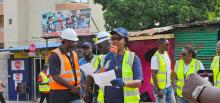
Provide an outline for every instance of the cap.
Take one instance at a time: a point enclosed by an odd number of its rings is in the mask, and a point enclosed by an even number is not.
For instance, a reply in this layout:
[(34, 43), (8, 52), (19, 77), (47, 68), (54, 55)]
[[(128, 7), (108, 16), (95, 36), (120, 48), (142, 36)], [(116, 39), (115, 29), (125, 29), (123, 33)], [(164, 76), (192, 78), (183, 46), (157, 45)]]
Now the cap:
[(43, 69), (48, 68), (49, 68), (49, 65), (48, 64), (44, 64)]
[(128, 38), (128, 32), (125, 28), (121, 27), (117, 27), (119, 28), (116, 28), (112, 31), (110, 33), (111, 35), (115, 33), (116, 33), (123, 37), (124, 38)]
[(92, 44), (89, 42), (85, 42), (82, 46), (82, 48), (86, 47), (86, 46), (90, 48), (92, 48)]

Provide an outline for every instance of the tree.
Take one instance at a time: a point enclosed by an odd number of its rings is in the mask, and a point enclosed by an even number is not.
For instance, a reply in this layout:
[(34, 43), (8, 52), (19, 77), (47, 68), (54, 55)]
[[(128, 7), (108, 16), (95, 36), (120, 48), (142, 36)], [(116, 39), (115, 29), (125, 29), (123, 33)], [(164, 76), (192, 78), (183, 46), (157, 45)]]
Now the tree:
[(215, 10), (216, 6), (216, 2), (220, 0), (94, 0), (95, 2), (96, 3), (101, 4), (103, 7), (104, 14), (104, 18), (106, 22), (105, 26), (107, 30), (111, 30), (116, 27), (122, 26), (126, 28), (131, 31), (140, 30), (155, 27), (155, 23), (159, 22), (160, 26), (165, 26), (174, 24), (185, 23), (193, 22), (198, 21), (202, 21), (207, 20), (211, 12), (217, 13), (216, 12)]

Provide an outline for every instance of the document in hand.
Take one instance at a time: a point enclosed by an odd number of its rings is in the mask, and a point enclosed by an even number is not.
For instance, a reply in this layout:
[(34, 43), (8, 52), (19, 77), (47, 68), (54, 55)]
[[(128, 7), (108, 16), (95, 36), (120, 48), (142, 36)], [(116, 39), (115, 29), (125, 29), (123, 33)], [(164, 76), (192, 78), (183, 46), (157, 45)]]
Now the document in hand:
[(92, 75), (94, 79), (95, 83), (101, 87), (108, 86), (112, 86), (110, 82), (111, 80), (116, 79), (115, 71), (113, 70), (111, 70), (106, 72), (100, 73), (96, 73)]
[(94, 74), (95, 71), (93, 65), (91, 63), (87, 63), (85, 64), (80, 66), (80, 69), (84, 72), (86, 76), (89, 75), (93, 76), (91, 75)]

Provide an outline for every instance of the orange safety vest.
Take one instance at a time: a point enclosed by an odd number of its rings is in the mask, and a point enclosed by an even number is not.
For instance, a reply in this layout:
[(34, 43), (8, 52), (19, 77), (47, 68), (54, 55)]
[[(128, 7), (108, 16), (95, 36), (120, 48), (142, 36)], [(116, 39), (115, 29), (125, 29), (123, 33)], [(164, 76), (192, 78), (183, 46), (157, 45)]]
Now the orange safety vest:
[[(80, 85), (80, 80), (81, 78), (80, 73), (80, 69), (79, 67), (77, 54), (73, 51), (72, 50), (74, 61), (76, 74), (77, 80), (76, 82), (75, 79), (74, 74), (72, 70), (71, 64), (68, 58), (65, 54), (62, 54), (59, 48), (56, 49), (52, 51), (52, 52), (56, 53), (58, 56), (60, 60), (61, 65), (60, 74), (59, 76), (61, 77), (70, 84), (73, 85), (77, 82), (77, 85)], [(68, 89), (68, 88), (62, 85), (61, 85), (55, 81), (53, 80), (52, 76), (50, 76), (49, 81), (50, 88), (53, 90), (61, 90)], [(54, 68), (49, 68), (52, 69)]]

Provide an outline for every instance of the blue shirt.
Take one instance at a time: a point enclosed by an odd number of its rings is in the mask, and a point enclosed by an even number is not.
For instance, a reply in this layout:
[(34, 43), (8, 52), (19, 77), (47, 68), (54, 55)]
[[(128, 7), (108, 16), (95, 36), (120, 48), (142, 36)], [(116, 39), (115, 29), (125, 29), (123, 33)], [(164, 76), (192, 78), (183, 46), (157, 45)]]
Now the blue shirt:
[[(105, 99), (105, 103), (124, 103), (124, 97), (123, 88), (118, 88), (111, 86), (106, 86), (104, 90), (106, 91), (104, 91)], [(122, 64), (123, 56), (121, 55), (117, 56), (115, 56), (111, 57), (110, 62), (110, 64), (108, 70), (112, 70), (114, 69), (116, 74), (116, 78), (122, 78)], [(143, 75), (141, 63), (139, 57), (136, 55), (135, 54), (133, 66), (132, 68), (133, 74), (133, 79), (136, 80), (142, 80), (143, 82)], [(110, 54), (108, 53), (106, 56), (107, 56)], [(117, 68), (115, 68), (116, 66), (117, 63)]]
[[(86, 80), (86, 78), (85, 73), (81, 70), (80, 69), (81, 75), (81, 84), (85, 84)], [(88, 61), (83, 57), (81, 58), (80, 58), (78, 62), (79, 62), (79, 66), (80, 66), (89, 62), (90, 61)], [(85, 92), (85, 88), (81, 88), (80, 91), (80, 95), (83, 96)]]

